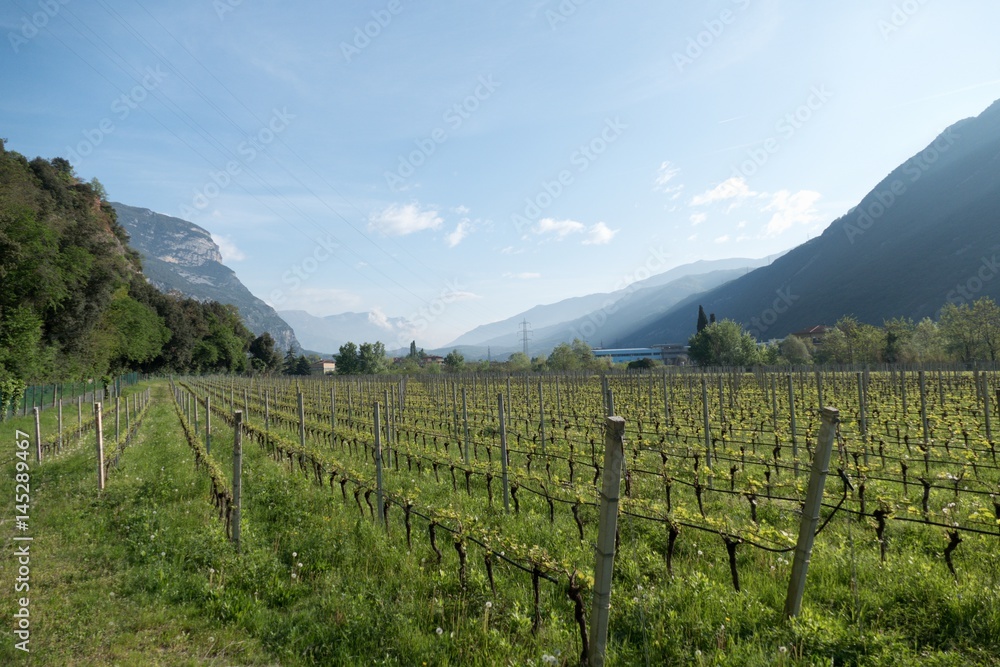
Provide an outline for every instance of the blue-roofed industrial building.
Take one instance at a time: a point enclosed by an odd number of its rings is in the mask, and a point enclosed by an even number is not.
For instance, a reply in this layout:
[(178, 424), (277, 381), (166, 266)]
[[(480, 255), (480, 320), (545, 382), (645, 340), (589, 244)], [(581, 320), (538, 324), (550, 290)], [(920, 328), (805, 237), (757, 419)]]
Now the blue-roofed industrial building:
[(598, 358), (609, 358), (614, 363), (625, 363), (645, 359), (650, 359), (662, 362), (667, 365), (686, 365), (688, 361), (687, 352), (687, 347), (683, 345), (659, 345), (651, 347), (593, 349), (593, 355)]

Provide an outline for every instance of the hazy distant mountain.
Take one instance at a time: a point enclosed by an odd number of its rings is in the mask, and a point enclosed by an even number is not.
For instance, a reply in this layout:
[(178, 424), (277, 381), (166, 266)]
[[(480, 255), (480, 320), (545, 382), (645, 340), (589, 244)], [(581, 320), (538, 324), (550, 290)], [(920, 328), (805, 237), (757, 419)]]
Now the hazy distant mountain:
[(574, 338), (584, 339), (593, 346), (614, 344), (622, 335), (630, 333), (651, 319), (666, 312), (670, 307), (689, 295), (715, 287), (767, 263), (767, 259), (732, 258), (723, 260), (699, 261), (679, 266), (609, 293), (600, 293), (566, 299), (553, 304), (540, 305), (501, 321), (480, 326), (454, 340), (447, 348), (469, 346), (494, 348), (497, 354), (503, 355), (520, 349), (519, 324), (524, 320), (530, 323), (532, 332), (530, 347), (531, 354), (546, 353), (561, 342), (570, 342)]
[(315, 316), (301, 310), (290, 310), (277, 313), (293, 327), (300, 342), (306, 348), (319, 351), (329, 355), (338, 352), (340, 346), (349, 341), (357, 343), (381, 341), (389, 347), (398, 341), (400, 331), (406, 327), (406, 318), (384, 318), (376, 313), (356, 313), (350, 312), (321, 317)]
[(850, 213), (834, 221), (822, 235), (790, 251), (770, 265), (682, 303), (663, 316), (623, 337), (624, 342), (637, 345), (686, 340), (695, 330), (698, 303), (721, 318), (731, 318), (744, 324), (760, 339), (778, 338), (812, 325), (833, 323), (843, 315), (853, 314), (861, 321), (880, 325), (885, 318), (934, 316), (947, 301), (959, 303), (985, 296), (1000, 300), (1000, 102), (996, 102), (978, 117), (957, 122), (921, 151), (891, 172)]
[(258, 335), (266, 331), (274, 337), (278, 348), (282, 350), (298, 345), (294, 332), (271, 307), (253, 295), (240, 281), (233, 271), (223, 264), (221, 253), (208, 231), (188, 221), (156, 213), (150, 210), (112, 202), (119, 222), (130, 235), (129, 244), (142, 255), (143, 274), (159, 289), (165, 292), (176, 291), (200, 301), (212, 300), (236, 306), (248, 328)]

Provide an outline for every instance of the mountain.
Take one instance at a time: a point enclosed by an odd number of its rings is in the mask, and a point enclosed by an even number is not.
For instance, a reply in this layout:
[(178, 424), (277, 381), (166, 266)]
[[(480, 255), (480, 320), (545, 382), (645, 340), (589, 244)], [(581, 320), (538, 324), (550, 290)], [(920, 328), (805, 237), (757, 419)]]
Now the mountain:
[(630, 346), (685, 341), (694, 333), (698, 303), (707, 311), (743, 323), (759, 340), (778, 338), (816, 324), (832, 324), (843, 315), (855, 315), (860, 321), (875, 324), (894, 317), (922, 318), (935, 316), (946, 302), (963, 303), (985, 296), (1000, 299), (1000, 100), (977, 117), (963, 120), (949, 127), (929, 145), (888, 174), (854, 209), (835, 221), (819, 236), (796, 248), (770, 264), (732, 282), (686, 300), (661, 317), (622, 337)]
[(144, 274), (153, 285), (163, 292), (176, 291), (200, 301), (215, 301), (236, 306), (248, 328), (257, 335), (267, 331), (275, 338), (277, 350), (286, 350), (289, 346), (300, 347), (294, 332), (272, 308), (252, 294), (240, 281), (233, 271), (223, 264), (221, 252), (208, 231), (188, 221), (156, 213), (150, 210), (112, 202), (119, 223), (130, 235), (129, 245), (141, 254)]
[(340, 346), (349, 341), (356, 343), (382, 341), (388, 347), (397, 342), (399, 331), (406, 329), (406, 318), (384, 317), (376, 313), (356, 313), (350, 312), (321, 317), (315, 316), (301, 310), (290, 310), (277, 313), (293, 327), (300, 341), (305, 348), (319, 351), (325, 354), (335, 354)]
[(731, 258), (722, 260), (700, 261), (683, 265), (627, 285), (610, 293), (600, 293), (566, 299), (553, 304), (540, 305), (501, 321), (480, 326), (455, 339), (447, 348), (467, 346), (495, 348), (496, 353), (502, 355), (519, 349), (519, 324), (525, 320), (531, 325), (532, 333), (530, 348), (533, 352), (547, 352), (562, 342), (571, 342), (573, 338), (581, 338), (593, 345), (605, 344), (609, 346), (621, 336), (635, 330), (689, 295), (715, 287), (767, 263), (766, 259)]

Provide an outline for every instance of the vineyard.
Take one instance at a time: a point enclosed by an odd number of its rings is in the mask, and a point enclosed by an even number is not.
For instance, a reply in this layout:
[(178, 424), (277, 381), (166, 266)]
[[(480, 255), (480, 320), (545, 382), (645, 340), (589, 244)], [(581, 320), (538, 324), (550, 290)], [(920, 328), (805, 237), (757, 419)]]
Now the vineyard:
[[(49, 498), (72, 496), (59, 486), (75, 474), (99, 533), (115, 544), (113, 567), (129, 572), (121, 593), (154, 604), (175, 605), (198, 618), (184, 661), (248, 664), (576, 664), (596, 651), (591, 627), (605, 460), (611, 414), (623, 418), (623, 459), (605, 664), (1000, 664), (1000, 573), (995, 555), (1000, 544), (1000, 476), (993, 431), (1000, 393), (994, 372), (896, 370), (885, 372), (678, 372), (610, 375), (370, 377), (312, 379), (207, 377), (174, 378), (137, 391), (127, 425), (105, 450), (107, 489), (99, 494), (93, 472), (95, 435), (75, 420), (47, 444), (37, 469)], [(820, 445), (821, 406), (836, 407), (838, 419), (801, 612), (786, 620), (786, 601), (814, 453)], [(193, 527), (190, 512), (206, 518)]]

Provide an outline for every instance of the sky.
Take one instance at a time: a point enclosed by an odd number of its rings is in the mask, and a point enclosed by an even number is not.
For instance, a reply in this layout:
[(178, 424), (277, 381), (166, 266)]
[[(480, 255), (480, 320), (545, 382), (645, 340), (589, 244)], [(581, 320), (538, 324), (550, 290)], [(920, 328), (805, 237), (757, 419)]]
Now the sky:
[(788, 0), (639, 1), (612, 3), (599, 0), (279, 3), (250, 0), (0, 0), (0, 137), (25, 156), (67, 157), (81, 179), (98, 178), (112, 200), (189, 220), (212, 232), (227, 264), (251, 291), (279, 310), (304, 310), (318, 316), (361, 311), (386, 328), (386, 344), (440, 346), (478, 325), (509, 317), (540, 303), (621, 288), (633, 281), (699, 259), (773, 256), (810, 239), (853, 206), (886, 175), (955, 121), (978, 114), (1000, 96), (1000, 4), (992, 0), (845, 0), (823, 4)]

